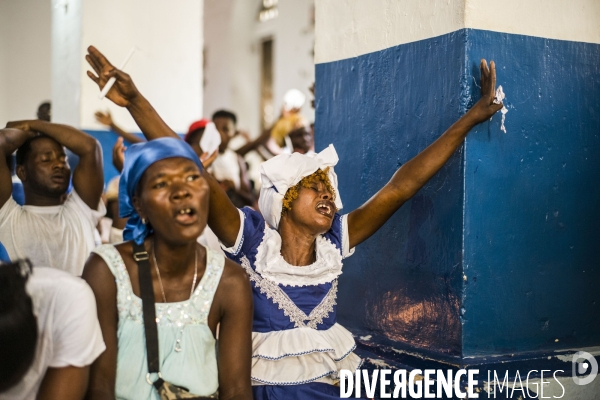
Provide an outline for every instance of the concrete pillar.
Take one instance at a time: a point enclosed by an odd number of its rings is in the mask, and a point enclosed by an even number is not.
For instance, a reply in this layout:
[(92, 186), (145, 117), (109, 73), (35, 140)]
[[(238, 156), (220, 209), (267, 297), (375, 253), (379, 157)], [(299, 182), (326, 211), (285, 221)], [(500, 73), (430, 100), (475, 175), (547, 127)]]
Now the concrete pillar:
[(502, 360), (548, 360), (571, 372), (567, 349), (600, 346), (600, 262), (597, 251), (600, 235), (600, 159), (596, 156), (600, 150), (600, 4), (596, 0), (491, 2), (480, 0), (423, 1), (316, 1), (316, 137), (318, 150), (333, 142), (342, 157), (337, 171), (347, 212), (357, 207), (383, 186), (396, 169), (432, 142), (479, 98), (479, 59), (496, 60), (498, 84), (504, 87), (508, 112), (478, 126), (443, 169), (346, 263), (340, 283), (339, 318), (361, 336), (359, 348), (377, 357), (414, 366), (418, 361), (405, 355), (414, 353), (436, 362), (457, 365), (489, 365)]
[(139, 49), (133, 56), (125, 69), (133, 78), (136, 85), (150, 101), (165, 120), (176, 131), (184, 134), (191, 122), (200, 118), (202, 114), (202, 55), (203, 33), (203, 2), (196, 0), (181, 0), (173, 3), (160, 0), (108, 0), (99, 2), (91, 0), (52, 0), (52, 94), (54, 121), (66, 123), (79, 127), (95, 135), (104, 144), (106, 179), (110, 179), (115, 173), (110, 162), (110, 149), (116, 137), (94, 121), (94, 112), (99, 109), (109, 109), (116, 123), (129, 131), (140, 132), (126, 110), (115, 106), (108, 100), (98, 100), (98, 87), (86, 76), (86, 70), (91, 70), (84, 58), (88, 45), (94, 45), (100, 50), (118, 67), (134, 45)]

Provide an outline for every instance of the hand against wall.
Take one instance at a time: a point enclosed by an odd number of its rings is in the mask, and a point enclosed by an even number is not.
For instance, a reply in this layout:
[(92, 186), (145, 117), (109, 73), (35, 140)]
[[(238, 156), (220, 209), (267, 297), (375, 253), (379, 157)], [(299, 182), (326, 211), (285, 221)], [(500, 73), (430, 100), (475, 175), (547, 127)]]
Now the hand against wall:
[(480, 64), (481, 76), (481, 98), (468, 112), (475, 122), (477, 124), (485, 121), (492, 117), (494, 113), (502, 109), (503, 105), (501, 101), (494, 102), (496, 91), (496, 70), (494, 61), (491, 61), (489, 69), (485, 59), (482, 59)]

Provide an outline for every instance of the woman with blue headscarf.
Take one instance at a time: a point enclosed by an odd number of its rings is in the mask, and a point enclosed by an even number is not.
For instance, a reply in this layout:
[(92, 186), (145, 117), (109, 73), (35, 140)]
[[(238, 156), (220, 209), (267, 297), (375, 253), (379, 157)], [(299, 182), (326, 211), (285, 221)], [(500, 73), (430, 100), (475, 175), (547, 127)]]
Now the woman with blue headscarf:
[[(230, 258), (239, 262), (245, 269), (252, 283), (254, 306), (252, 379), (254, 398), (264, 400), (334, 399), (340, 397), (340, 388), (336, 385), (342, 372), (360, 369), (361, 359), (353, 352), (355, 345), (352, 334), (335, 321), (338, 278), (342, 271), (343, 259), (352, 255), (356, 246), (369, 238), (445, 164), (475, 125), (488, 119), (503, 106), (495, 96), (495, 65), (481, 60), (481, 99), (461, 118), (428, 147), (397, 170), (389, 182), (362, 206), (344, 215), (338, 212), (342, 207), (334, 167), (339, 159), (332, 145), (316, 155), (293, 154), (276, 156), (261, 165), (262, 186), (259, 202), (260, 213), (248, 208), (236, 209), (213, 178), (207, 177), (211, 190), (208, 223), (223, 245)], [(177, 137), (136, 89), (128, 75), (115, 69), (95, 48), (90, 47), (86, 58), (98, 75), (87, 74), (102, 88), (110, 77), (115, 77), (117, 82), (106, 96), (117, 104), (127, 107), (145, 135), (150, 140), (166, 136)]]
[[(191, 147), (179, 139), (164, 138), (130, 146), (125, 155), (125, 162), (120, 182), (119, 199), (120, 216), (128, 219), (124, 232), (125, 242), (117, 245), (104, 245), (94, 250), (84, 269), (83, 277), (91, 286), (96, 298), (100, 323), (107, 350), (93, 363), (88, 398), (158, 399), (159, 395), (152, 383), (163, 380), (199, 396), (210, 396), (219, 391), (221, 398), (251, 399), (250, 372), (252, 302), (249, 284), (242, 268), (216, 252), (199, 245), (196, 241), (206, 226), (209, 200), (209, 186), (202, 174), (202, 165)], [(140, 274), (143, 258), (148, 261), (153, 292), (158, 340), (158, 364), (160, 375), (148, 372), (145, 325)], [(217, 335), (219, 339), (219, 352), (215, 351)]]

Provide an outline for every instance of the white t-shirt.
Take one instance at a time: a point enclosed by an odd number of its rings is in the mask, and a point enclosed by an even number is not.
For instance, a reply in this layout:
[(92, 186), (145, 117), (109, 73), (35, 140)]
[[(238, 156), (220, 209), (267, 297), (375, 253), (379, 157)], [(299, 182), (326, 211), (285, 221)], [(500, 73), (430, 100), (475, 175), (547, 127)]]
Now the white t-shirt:
[(58, 368), (69, 366), (82, 367), (89, 365), (106, 349), (97, 317), (95, 298), (92, 291), (85, 281), (62, 271), (45, 267), (34, 267), (34, 271), (27, 284), (27, 290), (32, 299), (38, 326), (38, 339), (35, 357), (32, 365), (21, 381), (7, 392), (0, 394), (0, 399), (35, 399), (41, 383), (49, 367)]
[(97, 212), (88, 207), (74, 190), (68, 196), (64, 204), (56, 206), (19, 206), (12, 197), (0, 208), (0, 240), (4, 245), (11, 259), (29, 258), (34, 266), (48, 266), (66, 271), (76, 276), (81, 276), (84, 265), (91, 251), (96, 247), (95, 238), (95, 230), (99, 220), (107, 211), (101, 201)]

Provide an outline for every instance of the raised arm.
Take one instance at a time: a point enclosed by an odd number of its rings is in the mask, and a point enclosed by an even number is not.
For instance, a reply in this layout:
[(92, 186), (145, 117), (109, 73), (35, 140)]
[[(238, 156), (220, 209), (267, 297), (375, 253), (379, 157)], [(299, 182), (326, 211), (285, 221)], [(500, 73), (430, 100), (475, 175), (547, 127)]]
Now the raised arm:
[(91, 136), (81, 131), (70, 126), (59, 124), (55, 124), (40, 120), (25, 121), (30, 129), (44, 134), (54, 139), (60, 144), (76, 154), (79, 158), (79, 162), (73, 173), (72, 181), (74, 189), (87, 206), (94, 210), (98, 208), (104, 185), (102, 149), (98, 141)]
[[(165, 137), (172, 137), (181, 139), (162, 119), (151, 105), (139, 92), (128, 75), (118, 70), (94, 47), (90, 45), (86, 59), (97, 75), (88, 70), (88, 76), (102, 89), (110, 77), (116, 77), (116, 82), (107, 94), (108, 98), (116, 104), (127, 108), (140, 128), (145, 137), (149, 140)], [(204, 175), (210, 186), (210, 195), (208, 223), (210, 227), (217, 236), (226, 246), (234, 245), (240, 226), (240, 219), (238, 211), (218, 183), (209, 173), (205, 172)]]
[(0, 209), (12, 195), (12, 179), (10, 169), (7, 163), (7, 157), (11, 155), (28, 139), (35, 135), (33, 131), (10, 128), (0, 129)]
[(494, 102), (496, 77), (494, 61), (492, 61), (489, 69), (486, 60), (481, 60), (481, 98), (474, 106), (435, 141), (419, 154), (402, 166), (385, 186), (363, 205), (348, 215), (349, 243), (351, 248), (364, 241), (372, 235), (408, 200), (418, 192), (448, 160), (453, 153), (461, 144), (471, 129), (476, 125), (488, 119), (503, 106), (500, 102)]
[(105, 113), (98, 111), (95, 114), (96, 121), (106, 126), (118, 135), (131, 144), (143, 142), (145, 141), (136, 135), (126, 131), (120, 127), (116, 124), (115, 124), (109, 111)]
[(265, 129), (257, 138), (252, 141), (250, 141), (241, 147), (235, 152), (242, 157), (251, 151), (256, 149), (258, 146), (263, 145), (268, 141), (271, 135), (271, 129)]

